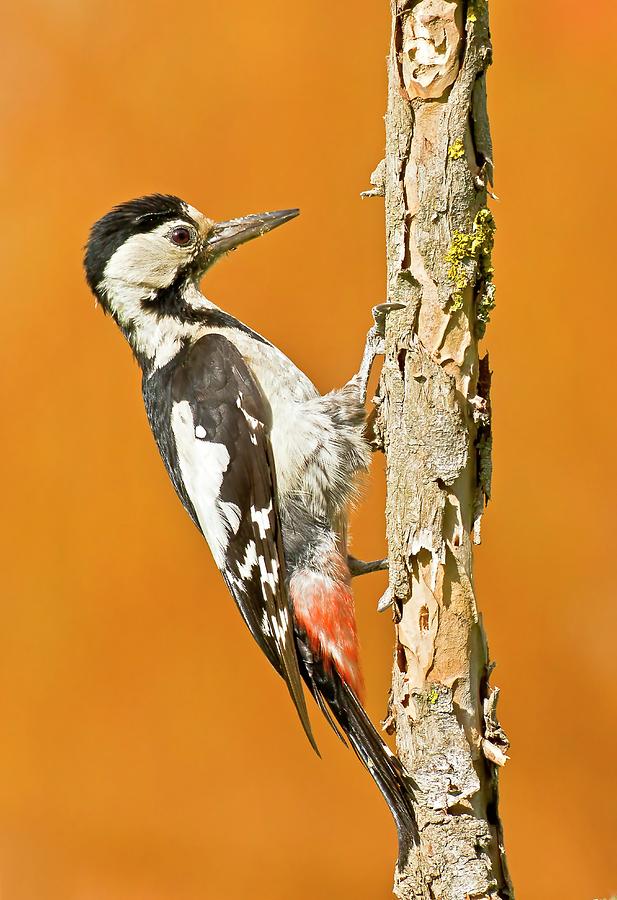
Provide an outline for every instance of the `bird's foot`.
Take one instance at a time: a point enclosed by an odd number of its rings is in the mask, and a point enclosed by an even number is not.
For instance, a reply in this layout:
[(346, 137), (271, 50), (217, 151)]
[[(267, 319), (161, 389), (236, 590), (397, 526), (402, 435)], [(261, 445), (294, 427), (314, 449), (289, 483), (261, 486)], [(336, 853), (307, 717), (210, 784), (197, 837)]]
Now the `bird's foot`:
[(375, 323), (371, 331), (375, 331), (381, 338), (385, 338), (385, 325), (387, 315), (392, 311), (400, 310), (405, 308), (406, 304), (398, 302), (384, 302), (386, 303), (379, 304), (372, 308), (372, 315)]
[(366, 401), (367, 388), (372, 366), (376, 356), (385, 354), (385, 323), (387, 314), (394, 310), (404, 309), (405, 303), (383, 303), (373, 307), (372, 312), (374, 324), (367, 333), (363, 355), (359, 370), (349, 383), (357, 385), (362, 403)]
[(360, 560), (352, 556), (348, 556), (347, 561), (349, 570), (352, 577), (356, 577), (358, 576), (388, 569), (388, 559), (386, 558), (370, 561), (366, 561)]
[(390, 608), (393, 608), (394, 620), (396, 622), (400, 621), (401, 615), (394, 597), (391, 587), (389, 585), (377, 604), (377, 612), (383, 612)]

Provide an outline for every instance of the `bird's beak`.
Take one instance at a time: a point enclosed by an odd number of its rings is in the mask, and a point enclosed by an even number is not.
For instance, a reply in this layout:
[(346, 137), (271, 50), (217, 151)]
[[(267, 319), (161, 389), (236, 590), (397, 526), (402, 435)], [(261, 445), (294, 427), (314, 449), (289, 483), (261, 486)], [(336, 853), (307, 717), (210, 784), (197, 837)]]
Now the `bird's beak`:
[(240, 245), (264, 234), (285, 223), (299, 215), (300, 209), (289, 209), (251, 215), (216, 224), (206, 240), (205, 248), (207, 252), (218, 255), (234, 249)]

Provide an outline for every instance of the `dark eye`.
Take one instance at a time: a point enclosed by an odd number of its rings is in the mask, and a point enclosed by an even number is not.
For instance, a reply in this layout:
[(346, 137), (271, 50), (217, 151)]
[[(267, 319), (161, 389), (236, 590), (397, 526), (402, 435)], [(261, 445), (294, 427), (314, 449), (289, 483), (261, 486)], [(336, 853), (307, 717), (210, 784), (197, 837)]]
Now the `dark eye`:
[(193, 233), (188, 227), (180, 226), (172, 230), (170, 237), (171, 241), (178, 246), (187, 246), (193, 241)]

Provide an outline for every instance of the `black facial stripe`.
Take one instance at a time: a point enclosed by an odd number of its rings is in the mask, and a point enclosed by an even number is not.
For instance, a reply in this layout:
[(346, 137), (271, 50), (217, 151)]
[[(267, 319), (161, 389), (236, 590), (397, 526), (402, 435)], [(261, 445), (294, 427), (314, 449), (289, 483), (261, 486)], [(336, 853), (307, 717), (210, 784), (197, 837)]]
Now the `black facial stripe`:
[(184, 322), (198, 322), (202, 320), (200, 310), (193, 309), (186, 301), (184, 297), (184, 289), (198, 278), (198, 267), (195, 261), (191, 260), (179, 270), (170, 285), (155, 292), (152, 296), (144, 298), (141, 302), (142, 307), (145, 311), (155, 315), (159, 318), (169, 316)]

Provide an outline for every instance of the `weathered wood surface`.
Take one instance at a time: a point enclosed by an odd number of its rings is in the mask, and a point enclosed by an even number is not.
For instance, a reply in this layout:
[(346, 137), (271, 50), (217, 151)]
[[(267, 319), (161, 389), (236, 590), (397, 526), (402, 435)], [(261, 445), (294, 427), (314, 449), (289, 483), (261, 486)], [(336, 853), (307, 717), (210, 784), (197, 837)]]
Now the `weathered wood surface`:
[(389, 81), (385, 161), (372, 176), (375, 194), (385, 192), (389, 301), (405, 303), (406, 309), (389, 313), (386, 329), (386, 356), (379, 389), (380, 404), (376, 427), (387, 457), (387, 520), (391, 592), (397, 632), (389, 724), (395, 730), (399, 755), (414, 785), (420, 839), (403, 868), (396, 872), (395, 894), (400, 898), (439, 898), (443, 900), (514, 897), (505, 862), (497, 799), (497, 772), (509, 745), (495, 715), (497, 692), (489, 687), (490, 662), (473, 586), (473, 542), (479, 542), (481, 514), (490, 491), (491, 447), (488, 357), (481, 360), (478, 347), (494, 304), (491, 258), (494, 224), (486, 203), (492, 180), (492, 152), (486, 102), (485, 72), (491, 60), (487, 1), (391, 0), (393, 28), (388, 67)]

